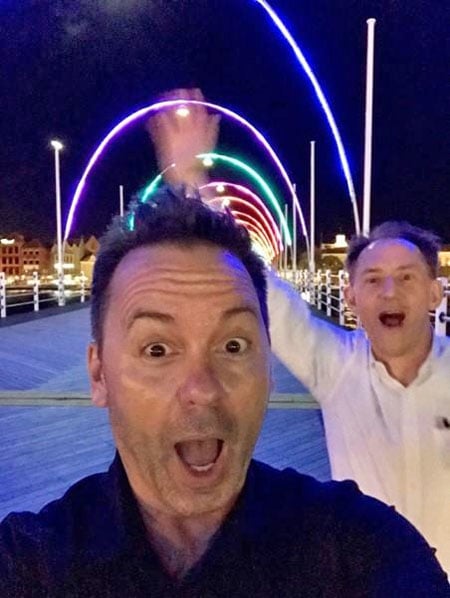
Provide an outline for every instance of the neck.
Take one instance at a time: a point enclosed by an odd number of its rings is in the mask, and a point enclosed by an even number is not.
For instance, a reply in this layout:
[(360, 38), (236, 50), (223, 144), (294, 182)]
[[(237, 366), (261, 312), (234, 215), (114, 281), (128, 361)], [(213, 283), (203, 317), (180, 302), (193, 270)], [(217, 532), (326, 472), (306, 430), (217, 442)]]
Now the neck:
[(212, 513), (189, 517), (175, 517), (158, 512), (154, 512), (141, 505), (140, 509), (146, 529), (148, 538), (153, 548), (158, 555), (166, 571), (173, 577), (181, 578), (200, 560), (207, 550), (211, 540), (225, 518), (223, 513)]
[(397, 356), (385, 356), (378, 354), (375, 348), (372, 349), (376, 359), (384, 364), (390, 376), (406, 387), (414, 381), (418, 374), (420, 368), (428, 356), (431, 350), (433, 334), (431, 328), (428, 336), (421, 342), (417, 342), (407, 353)]

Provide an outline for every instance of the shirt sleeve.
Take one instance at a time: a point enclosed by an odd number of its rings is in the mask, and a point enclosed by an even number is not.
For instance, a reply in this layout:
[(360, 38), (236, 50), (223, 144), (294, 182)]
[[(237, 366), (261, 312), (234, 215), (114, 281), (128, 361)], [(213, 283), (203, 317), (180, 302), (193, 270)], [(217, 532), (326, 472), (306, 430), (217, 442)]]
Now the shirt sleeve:
[(277, 277), (273, 271), (268, 271), (267, 275), (268, 291), (268, 303), (272, 349), (275, 354), (284, 364), (302, 383), (308, 387), (318, 401), (322, 402), (330, 387), (336, 383), (336, 379), (342, 372), (342, 365), (350, 355), (351, 350), (350, 333), (330, 323), (313, 316), (307, 304), (300, 295), (291, 285)]

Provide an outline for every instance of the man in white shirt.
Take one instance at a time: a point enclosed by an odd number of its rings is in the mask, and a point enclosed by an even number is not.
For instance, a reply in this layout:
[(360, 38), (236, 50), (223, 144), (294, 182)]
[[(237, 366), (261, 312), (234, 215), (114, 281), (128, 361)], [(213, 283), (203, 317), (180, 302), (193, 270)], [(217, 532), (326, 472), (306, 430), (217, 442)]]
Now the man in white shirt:
[[(360, 318), (363, 329), (348, 331), (314, 317), (297, 292), (273, 273), (268, 273), (268, 299), (273, 351), (310, 390), (322, 406), (333, 479), (355, 479), (362, 491), (393, 505), (417, 527), (437, 550), (437, 555), (446, 571), (450, 573), (450, 339), (434, 336), (427, 313), (441, 301), (442, 289), (436, 278), (438, 245), (436, 236), (404, 223), (386, 223), (373, 231), (369, 238), (361, 237), (352, 242), (347, 261), (351, 281), (345, 294), (348, 304)], [(195, 154), (213, 149), (217, 132), (217, 121), (197, 105), (186, 120), (178, 118), (174, 112), (156, 116), (150, 127), (161, 169), (172, 163), (177, 163), (177, 168), (169, 169), (170, 182), (201, 183), (204, 175)], [(202, 99), (199, 91), (178, 90), (171, 97)]]
[(311, 391), (321, 405), (325, 426), (333, 479), (355, 479), (363, 491), (393, 505), (414, 524), (437, 550), (437, 555), (446, 570), (450, 572), (450, 339), (433, 335), (428, 312), (439, 304), (442, 292), (436, 277), (438, 247), (434, 236), (408, 224), (388, 222), (373, 230), (369, 238), (360, 237), (351, 243), (347, 260), (350, 282), (346, 292), (347, 302), (360, 318), (363, 330), (347, 331), (314, 317), (296, 292), (272, 273), (269, 277), (269, 311), (271, 324), (272, 350)]

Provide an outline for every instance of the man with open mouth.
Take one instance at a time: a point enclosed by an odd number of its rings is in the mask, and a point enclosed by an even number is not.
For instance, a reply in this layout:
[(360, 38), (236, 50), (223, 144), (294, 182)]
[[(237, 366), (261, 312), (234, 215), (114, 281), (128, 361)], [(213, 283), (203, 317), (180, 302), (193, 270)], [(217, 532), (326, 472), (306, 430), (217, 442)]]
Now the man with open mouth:
[(95, 266), (92, 293), (92, 342), (87, 353), (93, 403), (107, 408), (118, 453), (108, 472), (80, 480), (59, 500), (49, 504), (39, 513), (10, 514), (0, 525), (0, 597), (199, 597), (273, 597), (448, 596), (450, 592), (446, 577), (429, 546), (418, 532), (391, 508), (361, 493), (352, 481), (320, 483), (291, 469), (280, 471), (251, 459), (253, 449), (261, 428), (271, 388), (270, 348), (264, 264), (252, 249), (249, 235), (228, 212), (215, 212), (198, 197), (188, 198), (184, 189), (167, 188), (114, 224), (102, 239)]
[(322, 407), (333, 479), (354, 479), (364, 492), (392, 505), (415, 525), (437, 551), (437, 556), (446, 571), (450, 574), (450, 429), (439, 422), (447, 421), (450, 414), (450, 338), (435, 336), (428, 312), (439, 306), (443, 291), (437, 278), (439, 242), (435, 235), (404, 222), (387, 222), (374, 229), (368, 237), (354, 237), (349, 246), (346, 265), (350, 281), (345, 291), (347, 303), (359, 318), (361, 329), (348, 331), (314, 317), (296, 292), (273, 275), (269, 275), (269, 309), (274, 352), (311, 391)]

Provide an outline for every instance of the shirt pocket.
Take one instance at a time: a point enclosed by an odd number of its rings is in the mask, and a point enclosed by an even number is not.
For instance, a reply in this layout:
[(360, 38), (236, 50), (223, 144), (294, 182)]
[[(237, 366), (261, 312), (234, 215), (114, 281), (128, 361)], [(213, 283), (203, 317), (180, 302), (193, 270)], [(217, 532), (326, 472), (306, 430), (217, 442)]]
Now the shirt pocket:
[(438, 453), (439, 461), (443, 464), (445, 468), (450, 470), (450, 413), (445, 415), (439, 415), (435, 417), (434, 428), (434, 435)]

